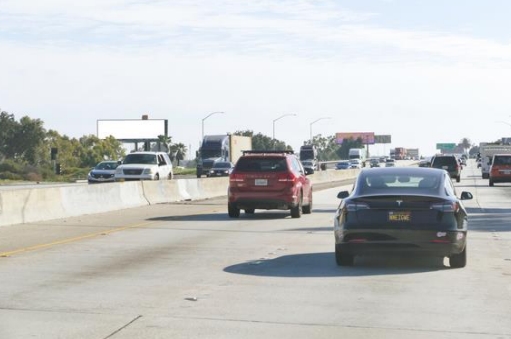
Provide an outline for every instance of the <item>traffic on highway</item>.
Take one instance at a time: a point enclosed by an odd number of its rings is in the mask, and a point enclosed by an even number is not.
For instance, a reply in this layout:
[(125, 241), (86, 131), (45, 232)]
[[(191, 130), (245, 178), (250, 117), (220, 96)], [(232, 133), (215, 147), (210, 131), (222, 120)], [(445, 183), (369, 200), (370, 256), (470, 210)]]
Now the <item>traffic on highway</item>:
[[(353, 192), (354, 179), (313, 186), (312, 195), (314, 203), (309, 213), (296, 218), (287, 210), (259, 210), (255, 213), (241, 213), (235, 218), (229, 217), (227, 196), (196, 200), (154, 204), (126, 209), (0, 227), (0, 273), (2, 277), (0, 296), (0, 338), (70, 338), (85, 339), (123, 338), (347, 338), (511, 338), (511, 184), (503, 182), (491, 187), (473, 158), (461, 170), (459, 183), (447, 175), (436, 178), (452, 185), (454, 194), (460, 199), (462, 192), (470, 192), (470, 199), (432, 204), (437, 219), (442, 220), (462, 207), (466, 214), (458, 214), (462, 223), (451, 225), (467, 238), (454, 238), (458, 244), (466, 244), (466, 264), (458, 256), (455, 261), (443, 256), (375, 252), (340, 260), (336, 257), (335, 218), (344, 198), (338, 199), (339, 192)], [(411, 167), (421, 170), (408, 179), (402, 175), (386, 181), (386, 185), (401, 190), (415, 187), (422, 190), (433, 189), (435, 183), (419, 184), (419, 178), (428, 179), (430, 169), (418, 169), (417, 163)], [(389, 214), (383, 226), (395, 228), (413, 219), (417, 214), (400, 211)], [(359, 200), (348, 213), (369, 213)], [(447, 231), (440, 229), (432, 234), (438, 243), (444, 242)], [(399, 167), (366, 169), (387, 175)], [(379, 229), (380, 234), (395, 235), (395, 231)], [(98, 188), (124, 184), (91, 185)], [(312, 180), (317, 173), (306, 176)]]

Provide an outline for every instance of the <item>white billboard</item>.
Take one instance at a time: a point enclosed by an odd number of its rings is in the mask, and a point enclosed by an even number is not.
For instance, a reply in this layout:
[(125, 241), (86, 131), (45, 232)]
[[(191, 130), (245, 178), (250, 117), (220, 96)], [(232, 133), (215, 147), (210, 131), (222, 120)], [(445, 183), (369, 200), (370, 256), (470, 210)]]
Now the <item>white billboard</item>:
[(112, 135), (115, 139), (122, 140), (139, 140), (158, 139), (158, 135), (168, 135), (167, 124), (167, 119), (149, 119), (151, 120), (135, 119), (129, 120), (123, 119), (117, 120), (97, 120), (97, 137), (100, 139), (104, 139)]

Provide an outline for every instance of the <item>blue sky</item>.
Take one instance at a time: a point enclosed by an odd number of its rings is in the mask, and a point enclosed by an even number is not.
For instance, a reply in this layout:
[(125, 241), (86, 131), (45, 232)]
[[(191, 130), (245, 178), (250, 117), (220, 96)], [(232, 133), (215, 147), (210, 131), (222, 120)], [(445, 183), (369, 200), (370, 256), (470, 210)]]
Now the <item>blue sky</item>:
[[(509, 91), (511, 87), (511, 25), (507, 15), (511, 12), (510, 1), (423, 0), (320, 1), (234, 0), (209, 1), (191, 0), (162, 1), (92, 0), (81, 2), (66, 0), (0, 0), (0, 108), (20, 118), (25, 115), (43, 120), (46, 128), (74, 137), (96, 133), (97, 119), (136, 119), (147, 113), (151, 119), (169, 119), (172, 140), (188, 145), (194, 153), (199, 145), (202, 119), (212, 111), (225, 111), (204, 121), (206, 135), (249, 130), (271, 136), (274, 120), (284, 114), (297, 114), (275, 122), (275, 137), (297, 148), (313, 133), (328, 136), (340, 132), (372, 132), (392, 135), (393, 144), (374, 148), (374, 152), (387, 151), (391, 146), (418, 148), (426, 155), (435, 152), (435, 143), (458, 142), (466, 136), (476, 143), (511, 135), (511, 105)], [(320, 117), (332, 117), (327, 119), (310, 124)]]

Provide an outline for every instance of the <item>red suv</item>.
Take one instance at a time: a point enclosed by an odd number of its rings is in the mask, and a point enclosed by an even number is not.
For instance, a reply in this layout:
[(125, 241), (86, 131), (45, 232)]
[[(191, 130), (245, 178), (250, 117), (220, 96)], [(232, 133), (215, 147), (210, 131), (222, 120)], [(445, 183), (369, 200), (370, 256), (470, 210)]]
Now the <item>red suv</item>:
[(495, 154), (492, 159), (489, 176), (489, 186), (494, 186), (494, 183), (505, 182), (511, 182), (511, 154)]
[(304, 168), (292, 151), (244, 151), (242, 156), (238, 160), (229, 177), (228, 200), (228, 213), (231, 218), (239, 217), (241, 208), (248, 214), (253, 214), (256, 209), (267, 209), (290, 210), (292, 218), (300, 218), (302, 213), (309, 214), (312, 210), (312, 184), (307, 175), (314, 173), (312, 168)]

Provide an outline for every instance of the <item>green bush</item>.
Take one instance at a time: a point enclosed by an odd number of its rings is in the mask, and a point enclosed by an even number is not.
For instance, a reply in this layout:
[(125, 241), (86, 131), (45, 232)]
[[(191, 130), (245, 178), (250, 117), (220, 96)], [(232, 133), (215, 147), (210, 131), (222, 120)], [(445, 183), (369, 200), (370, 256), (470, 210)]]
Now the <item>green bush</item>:
[(2, 180), (6, 180), (19, 181), (23, 180), (23, 176), (19, 174), (10, 172), (11, 171), (3, 171), (1, 172), (0, 173), (0, 179)]
[(1, 172), (22, 173), (23, 165), (12, 160), (4, 160), (4, 161), (0, 163), (0, 172)]

